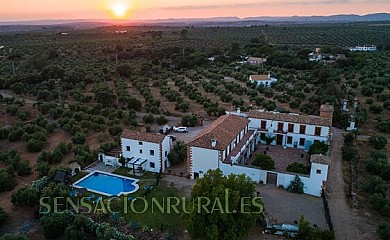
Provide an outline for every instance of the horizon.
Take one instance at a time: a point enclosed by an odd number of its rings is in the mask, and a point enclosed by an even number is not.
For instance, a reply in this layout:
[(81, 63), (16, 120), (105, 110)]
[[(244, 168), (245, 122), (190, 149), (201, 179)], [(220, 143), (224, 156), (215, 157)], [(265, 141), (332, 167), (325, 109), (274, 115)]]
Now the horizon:
[(240, 19), (254, 17), (287, 17), (300, 16), (304, 17), (317, 16), (348, 15), (363, 15), (379, 13), (390, 13), (385, 9), (390, 9), (390, 4), (383, 0), (376, 0), (372, 1), (364, 0), (317, 0), (313, 1), (303, 0), (299, 0), (292, 2), (284, 0), (273, 1), (267, 0), (262, 0), (255, 2), (251, 0), (245, 0), (238, 2), (234, 0), (214, 0), (212, 3), (205, 0), (200, 0), (196, 2), (192, 0), (178, 0), (153, 2), (137, 0), (87, 0), (80, 2), (76, 0), (70, 0), (58, 2), (54, 2), (50, 0), (40, 0), (34, 1), (18, 0), (9, 3), (4, 7), (0, 9), (0, 22), (54, 20), (109, 20), (142, 21), (174, 19), (189, 19), (222, 18), (236, 17)]

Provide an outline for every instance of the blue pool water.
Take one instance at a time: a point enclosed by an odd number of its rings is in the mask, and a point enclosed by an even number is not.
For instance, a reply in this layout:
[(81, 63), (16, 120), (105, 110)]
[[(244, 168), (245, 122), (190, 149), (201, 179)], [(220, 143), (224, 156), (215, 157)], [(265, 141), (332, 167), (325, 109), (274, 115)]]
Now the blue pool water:
[(94, 172), (81, 179), (74, 184), (75, 187), (79, 187), (88, 189), (88, 191), (94, 192), (105, 195), (110, 196), (114, 195), (118, 196), (122, 194), (128, 194), (134, 192), (138, 190), (138, 184), (136, 183), (138, 180), (117, 175), (99, 172)]

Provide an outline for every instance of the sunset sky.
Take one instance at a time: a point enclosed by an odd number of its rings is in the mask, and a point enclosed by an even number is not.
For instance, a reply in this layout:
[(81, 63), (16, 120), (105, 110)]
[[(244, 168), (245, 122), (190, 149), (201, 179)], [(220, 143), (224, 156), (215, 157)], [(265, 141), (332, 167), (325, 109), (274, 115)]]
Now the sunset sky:
[(235, 16), (240, 17), (263, 16), (284, 16), (303, 15), (307, 16), (316, 15), (351, 14), (364, 14), (382, 12), (390, 12), (390, 0), (239, 0), (158, 0), (51, 0), (13, 0), (6, 3), (4, 1), (0, 8), (0, 21), (27, 20), (50, 19), (114, 19), (112, 18), (134, 20), (176, 18), (194, 18), (217, 17)]

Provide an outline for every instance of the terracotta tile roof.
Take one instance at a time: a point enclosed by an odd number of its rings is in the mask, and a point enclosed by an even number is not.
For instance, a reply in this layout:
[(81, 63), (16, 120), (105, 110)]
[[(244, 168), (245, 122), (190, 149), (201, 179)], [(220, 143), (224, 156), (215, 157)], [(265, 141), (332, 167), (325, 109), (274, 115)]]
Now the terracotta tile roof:
[(323, 104), (325, 105), (321, 105), (320, 110), (320, 112), (334, 112), (334, 107), (331, 105)]
[(126, 129), (125, 129), (122, 134), (121, 137), (124, 138), (141, 141), (147, 142), (158, 143), (162, 143), (162, 142), (166, 136), (161, 134), (146, 132), (134, 131)]
[(249, 120), (243, 117), (231, 114), (227, 114), (229, 115), (224, 115), (220, 117), (211, 124), (201, 132), (193, 139), (187, 145), (191, 146), (204, 148), (213, 149), (211, 145), (211, 139), (216, 139), (217, 141), (215, 149), (223, 151), (249, 123)]
[(264, 80), (268, 80), (270, 79), (268, 75), (250, 75), (250, 79), (253, 81)]
[(325, 164), (330, 165), (331, 163), (331, 158), (325, 155), (321, 154), (315, 154), (311, 156), (310, 161), (310, 162), (314, 163)]
[(285, 122), (298, 123), (313, 125), (322, 126), (331, 126), (332, 122), (332, 119), (321, 117), (320, 116), (306, 115), (293, 114), (274, 112), (265, 111), (261, 110), (261, 111), (257, 110), (253, 110), (249, 112), (249, 118), (254, 118), (268, 120), (281, 121)]

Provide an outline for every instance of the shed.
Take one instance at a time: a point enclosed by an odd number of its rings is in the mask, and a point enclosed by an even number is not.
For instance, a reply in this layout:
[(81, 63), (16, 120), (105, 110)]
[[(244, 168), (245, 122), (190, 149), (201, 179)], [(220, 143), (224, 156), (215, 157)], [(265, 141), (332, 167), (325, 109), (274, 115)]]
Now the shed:
[(81, 166), (76, 162), (71, 162), (73, 163), (69, 163), (68, 166), (71, 170), (71, 175), (74, 176), (79, 172), (81, 171)]

